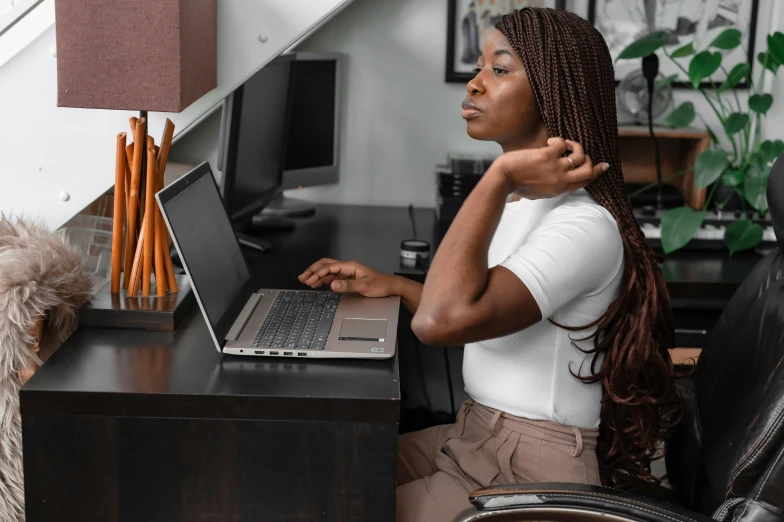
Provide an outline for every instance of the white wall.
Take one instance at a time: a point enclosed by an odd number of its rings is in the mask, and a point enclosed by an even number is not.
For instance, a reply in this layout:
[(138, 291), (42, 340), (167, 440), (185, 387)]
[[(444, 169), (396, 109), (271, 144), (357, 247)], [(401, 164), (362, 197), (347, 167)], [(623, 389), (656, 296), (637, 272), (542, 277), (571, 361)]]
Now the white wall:
[[(129, 111), (115, 111), (60, 108), (56, 106), (56, 81), (55, 36), (52, 1), (48, 0), (27, 16), (45, 13), (43, 26), (36, 24), (37, 31), (32, 35), (17, 32), (13, 38), (10, 31), (0, 39), (0, 60), (7, 60), (0, 68), (0, 110), (4, 123), (0, 128), (3, 168), (0, 174), (0, 212), (42, 219), (49, 228), (56, 229), (111, 187), (114, 181), (114, 154), (116, 133), (128, 130)], [(218, 0), (218, 86), (179, 114), (150, 113), (150, 133), (161, 136), (165, 118), (170, 117), (176, 125), (175, 139), (269, 60), (313, 31), (352, 0)], [(6, 50), (1, 43), (10, 41), (20, 45), (22, 49)], [(269, 38), (263, 44), (258, 37), (264, 31)]]
[[(432, 173), (435, 164), (444, 161), (448, 151), (499, 153), (499, 148), (493, 143), (476, 142), (467, 136), (459, 107), (465, 95), (465, 85), (444, 83), (447, 0), (357, 0), (300, 44), (297, 50), (338, 51), (348, 54), (344, 82), (344, 122), (341, 138), (341, 180), (339, 185), (309, 188), (287, 194), (317, 201), (352, 204), (433, 206), (436, 193)], [(777, 0), (760, 0), (758, 16), (758, 38), (755, 53), (766, 46), (764, 38), (768, 31), (784, 29), (784, 7)], [(766, 126), (767, 137), (784, 138), (784, 79), (779, 78), (773, 92), (775, 102)], [(684, 101), (692, 101), (697, 111), (721, 135), (719, 122), (699, 93), (686, 89), (675, 89), (674, 106)], [(582, 16), (587, 16), (587, 1), (573, 0), (567, 6)]]
[(444, 76), (447, 6), (446, 0), (358, 0), (298, 46), (297, 50), (339, 51), (347, 54), (343, 93), (346, 106), (341, 137), (341, 180), (338, 185), (303, 189), (297, 196), (318, 201), (356, 204), (433, 206), (435, 192), (432, 171), (437, 163), (444, 162), (448, 151), (472, 151), (498, 153), (500, 149), (495, 143), (476, 142), (465, 134), (465, 124), (460, 115), (460, 105), (465, 96), (465, 85), (445, 84)]

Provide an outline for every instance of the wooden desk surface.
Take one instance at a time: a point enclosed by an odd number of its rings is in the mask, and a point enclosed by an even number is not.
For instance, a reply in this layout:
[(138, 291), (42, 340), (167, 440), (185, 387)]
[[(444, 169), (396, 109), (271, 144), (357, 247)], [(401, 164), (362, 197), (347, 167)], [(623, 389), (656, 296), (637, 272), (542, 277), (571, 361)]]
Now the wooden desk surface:
[[(110, 329), (79, 329), (25, 385), (20, 392), (22, 413), (42, 414), (46, 413), (167, 417), (187, 417), (388, 422), (399, 423), (400, 405), (399, 375), (397, 357), (383, 361), (341, 360), (294, 360), (221, 355), (215, 350), (198, 307), (194, 305), (175, 332), (156, 332)], [(406, 209), (381, 209), (357, 207), (323, 207), (315, 218), (302, 220), (297, 230), (265, 237), (273, 244), (273, 250), (264, 254), (243, 250), (259, 287), (302, 288), (296, 277), (312, 262), (325, 256), (362, 261), (381, 270), (392, 272), (399, 267), (399, 243), (411, 235)], [(430, 211), (421, 213), (423, 225)]]

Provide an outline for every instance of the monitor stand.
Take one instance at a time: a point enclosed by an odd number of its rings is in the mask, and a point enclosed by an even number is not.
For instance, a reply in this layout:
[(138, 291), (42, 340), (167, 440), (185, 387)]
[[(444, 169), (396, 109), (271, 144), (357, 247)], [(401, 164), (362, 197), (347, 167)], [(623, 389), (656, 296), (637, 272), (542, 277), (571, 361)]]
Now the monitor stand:
[(292, 218), (299, 218), (310, 217), (315, 215), (316, 205), (310, 202), (293, 198), (284, 197), (283, 192), (281, 191), (276, 194), (271, 202), (262, 210), (261, 214), (265, 216)]
[(271, 245), (267, 242), (249, 235), (243, 232), (235, 231), (240, 245), (242, 246), (258, 252), (266, 252), (271, 249)]
[(292, 220), (284, 218), (271, 216), (267, 216), (260, 214), (253, 215), (251, 219), (239, 224), (235, 224), (235, 231), (240, 245), (249, 249), (261, 252), (267, 252), (272, 248), (270, 243), (255, 236), (280, 231), (293, 231), (296, 227), (296, 223)]

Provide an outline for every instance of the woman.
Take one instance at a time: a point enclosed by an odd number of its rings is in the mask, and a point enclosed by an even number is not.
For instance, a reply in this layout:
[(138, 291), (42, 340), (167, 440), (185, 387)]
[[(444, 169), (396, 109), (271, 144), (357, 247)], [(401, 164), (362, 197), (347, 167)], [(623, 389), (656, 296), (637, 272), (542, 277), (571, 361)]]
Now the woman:
[(462, 406), (456, 423), (401, 436), (398, 463), (398, 520), (448, 521), (468, 505), (468, 493), (480, 487), (506, 483), (552, 481), (628, 486), (634, 478), (650, 478), (650, 460), (661, 456), (658, 448), (679, 418), (679, 401), (667, 348), (672, 347), (673, 335), (669, 301), (662, 275), (628, 205), (619, 161), (612, 63), (604, 40), (592, 26), (574, 14), (557, 10), (527, 8), (505, 16), (486, 42), (462, 107), (470, 137), (498, 142), (504, 150), (467, 199), (439, 247), (424, 284), (376, 272), (353, 262), (317, 261), (299, 279), (315, 289), (329, 283), (336, 292), (356, 292), (373, 297), (400, 295), (405, 306), (414, 313), (412, 329), (425, 344), (465, 346), (463, 374), (470, 400)]

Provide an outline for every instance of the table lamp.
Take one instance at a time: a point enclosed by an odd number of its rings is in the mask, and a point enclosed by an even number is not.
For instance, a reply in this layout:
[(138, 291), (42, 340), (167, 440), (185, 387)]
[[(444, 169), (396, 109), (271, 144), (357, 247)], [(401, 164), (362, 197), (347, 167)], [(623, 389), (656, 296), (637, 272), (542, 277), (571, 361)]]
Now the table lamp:
[(58, 94), (58, 107), (139, 111), (139, 117), (130, 118), (132, 144), (126, 132), (118, 133), (115, 150), (115, 181), (111, 279), (81, 311), (81, 325), (172, 330), (184, 309), (194, 302), (187, 278), (174, 273), (169, 252), (169, 236), (153, 195), (163, 187), (163, 177), (174, 131), (174, 124), (167, 118), (159, 145), (147, 132), (147, 111), (180, 112), (217, 86), (217, 0), (55, 0)]

